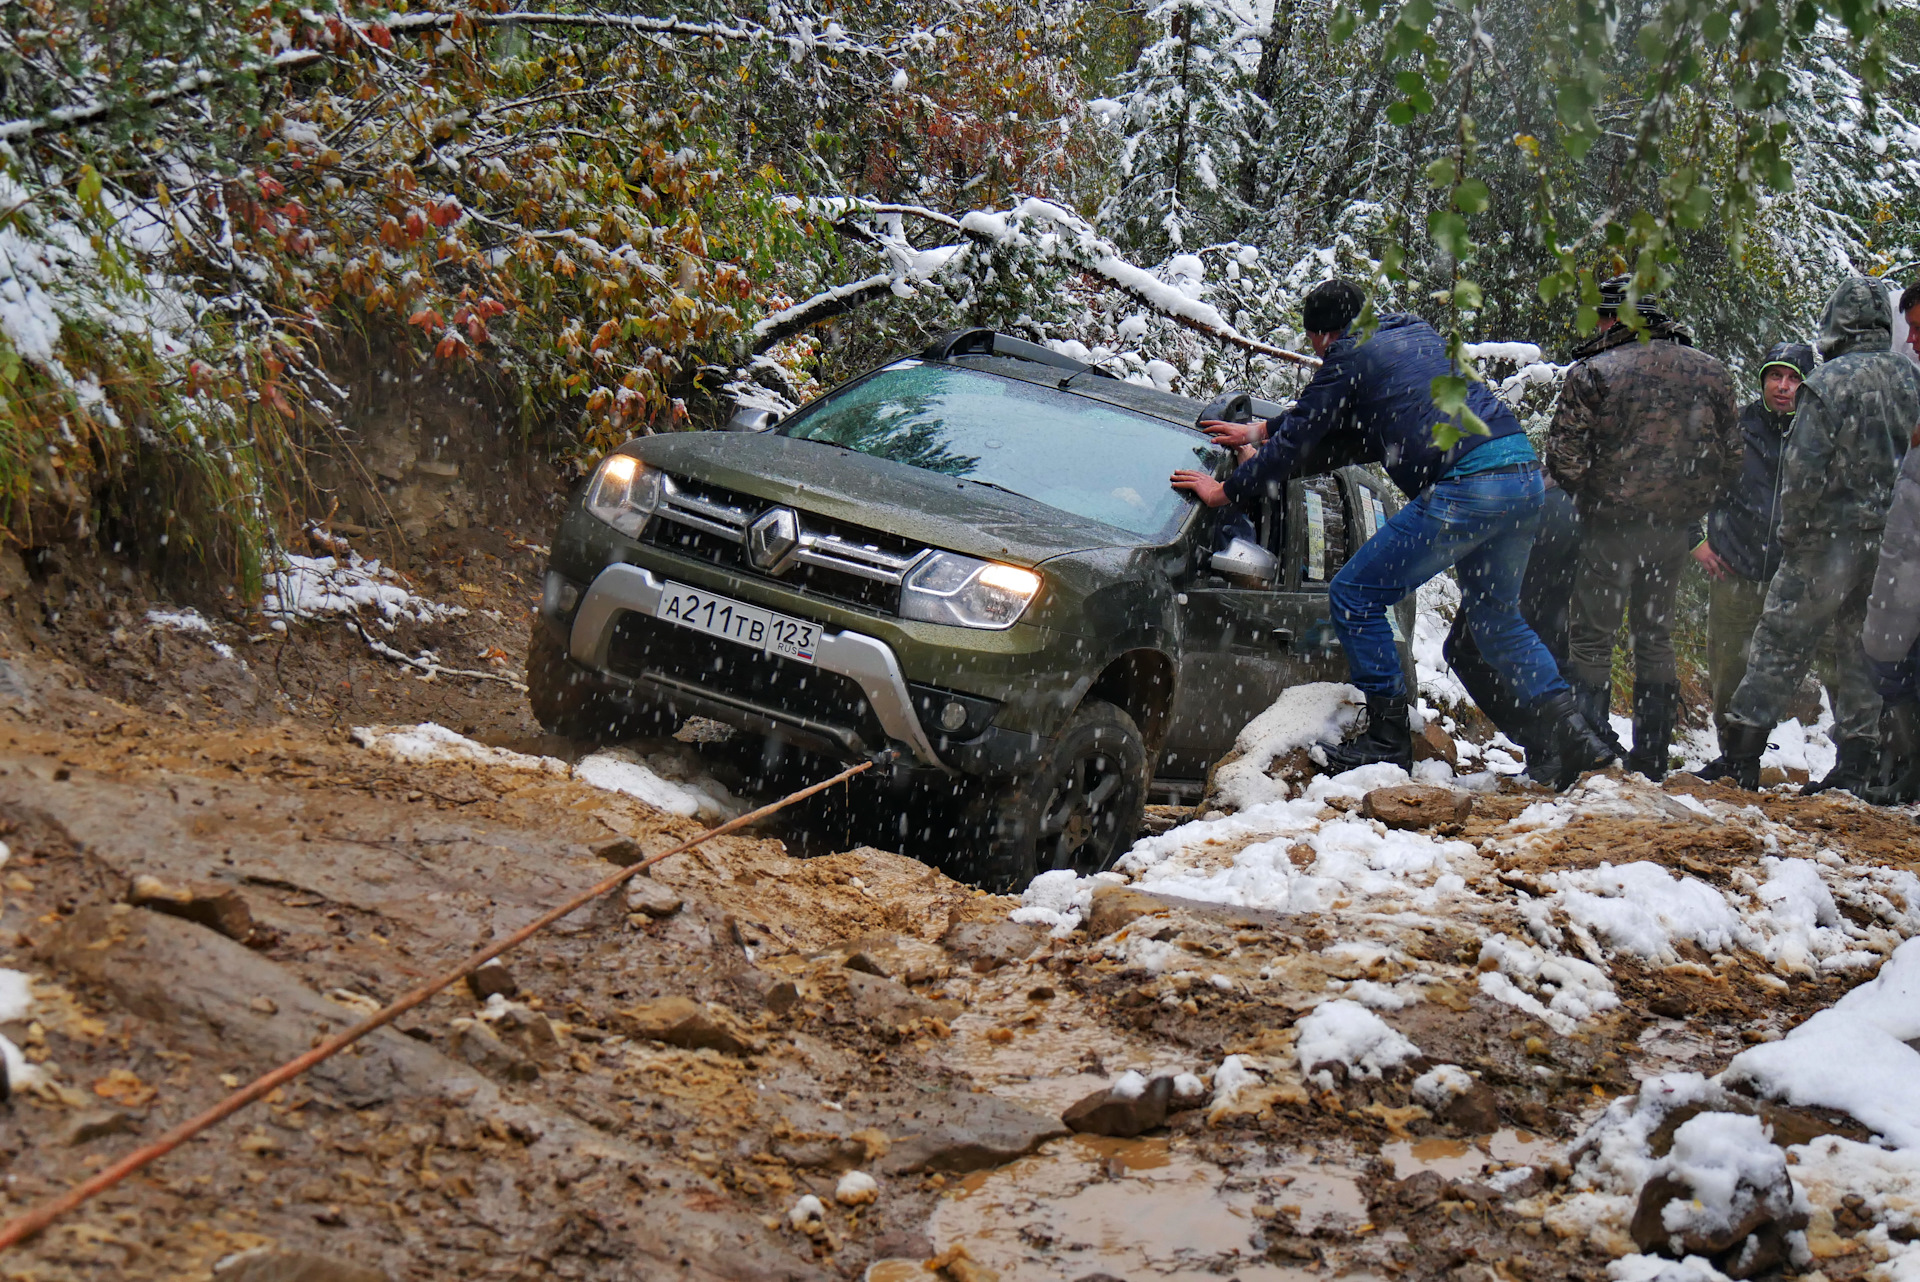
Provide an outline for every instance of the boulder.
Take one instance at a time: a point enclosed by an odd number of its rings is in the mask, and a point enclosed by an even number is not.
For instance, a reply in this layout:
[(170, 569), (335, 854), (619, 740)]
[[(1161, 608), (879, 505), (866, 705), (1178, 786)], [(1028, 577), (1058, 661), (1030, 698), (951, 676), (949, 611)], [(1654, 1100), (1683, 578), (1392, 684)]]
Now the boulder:
[(959, 961), (968, 964), (975, 972), (986, 972), (1029, 956), (1040, 946), (1047, 933), (1044, 927), (1002, 920), (988, 922), (970, 921), (952, 925), (938, 942)]
[(642, 875), (633, 878), (627, 882), (625, 890), (626, 905), (629, 912), (643, 914), (652, 918), (664, 918), (680, 911), (684, 900), (672, 890), (648, 876)]
[(1761, 1121), (1749, 1114), (1713, 1112), (1695, 1116), (1674, 1130), (1669, 1168), (1643, 1185), (1628, 1232), (1640, 1251), (1680, 1258), (1703, 1256), (1731, 1278), (1748, 1278), (1772, 1270), (1787, 1260), (1786, 1235), (1806, 1228), (1810, 1219), (1796, 1194), (1783, 1151), (1767, 1140)]
[(731, 1014), (722, 1008), (702, 1005), (683, 997), (665, 997), (644, 1001), (615, 1013), (616, 1026), (627, 1036), (660, 1042), (685, 1049), (710, 1049), (733, 1055), (749, 1054), (754, 1048), (751, 1037)]
[(1165, 913), (1171, 910), (1166, 903), (1142, 892), (1123, 886), (1102, 884), (1094, 887), (1085, 925), (1089, 938), (1102, 939), (1141, 917)]
[(1446, 731), (1437, 720), (1429, 720), (1423, 729), (1413, 736), (1413, 754), (1415, 760), (1442, 760), (1452, 767), (1458, 767), (1458, 753), (1453, 736)]
[(128, 903), (196, 923), (243, 944), (252, 933), (253, 923), (250, 909), (245, 899), (234, 889), (212, 885), (171, 883), (147, 874), (140, 874), (133, 878), (128, 898)]
[(1499, 1129), (1501, 1124), (1498, 1095), (1482, 1081), (1476, 1081), (1470, 1088), (1449, 1098), (1436, 1112), (1437, 1120), (1462, 1132), (1475, 1135), (1491, 1134)]
[(1062, 1115), (1062, 1122), (1074, 1132), (1117, 1137), (1132, 1137), (1164, 1125), (1173, 1093), (1174, 1081), (1171, 1076), (1155, 1076), (1142, 1087), (1129, 1091), (1119, 1082), (1073, 1103)]
[(1471, 794), (1433, 785), (1408, 784), (1375, 789), (1365, 794), (1361, 804), (1362, 817), (1379, 820), (1389, 827), (1401, 829), (1421, 829), (1464, 822), (1472, 812), (1473, 799)]
[(483, 1002), (496, 994), (509, 999), (518, 995), (519, 987), (517, 982), (505, 966), (496, 959), (489, 961), (468, 974), (465, 982), (473, 996)]
[(893, 1142), (886, 1156), (873, 1168), (881, 1175), (923, 1172), (958, 1174), (1001, 1166), (1034, 1151), (1045, 1142), (1071, 1133), (1059, 1120), (997, 1096), (963, 1091), (925, 1100), (916, 1106), (916, 1117), (903, 1117), (887, 1127)]
[(859, 970), (847, 969), (839, 972), (847, 987), (853, 1013), (863, 1022), (897, 1029), (923, 1018), (951, 1019), (959, 1013), (959, 1007), (952, 1003), (936, 1002), (920, 996), (896, 981)]

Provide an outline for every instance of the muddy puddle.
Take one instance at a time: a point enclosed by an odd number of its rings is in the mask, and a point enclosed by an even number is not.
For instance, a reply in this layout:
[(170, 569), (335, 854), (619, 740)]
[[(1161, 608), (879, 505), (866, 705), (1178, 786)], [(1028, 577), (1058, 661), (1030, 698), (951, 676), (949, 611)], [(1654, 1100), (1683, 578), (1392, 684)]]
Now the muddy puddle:
[[(963, 1247), (969, 1259), (1008, 1282), (1018, 1279), (1078, 1278), (1093, 1274), (1171, 1282), (1214, 1282), (1229, 1276), (1248, 1282), (1285, 1282), (1330, 1276), (1323, 1266), (1269, 1257), (1267, 1239), (1326, 1232), (1344, 1235), (1372, 1234), (1357, 1165), (1307, 1149), (1274, 1156), (1251, 1146), (1228, 1166), (1201, 1157), (1183, 1136), (1125, 1139), (1075, 1135), (1008, 1166), (966, 1177), (937, 1206), (928, 1229), (937, 1252)], [(876, 1264), (869, 1278), (887, 1282), (895, 1262)], [(1339, 1275), (1362, 1280), (1373, 1275), (1360, 1272)]]
[(1448, 1180), (1474, 1181), (1493, 1173), (1515, 1167), (1550, 1163), (1564, 1149), (1564, 1143), (1515, 1129), (1504, 1129), (1493, 1134), (1471, 1138), (1429, 1137), (1394, 1141), (1382, 1146), (1381, 1157), (1391, 1164), (1395, 1179), (1405, 1179), (1421, 1171), (1431, 1171)]

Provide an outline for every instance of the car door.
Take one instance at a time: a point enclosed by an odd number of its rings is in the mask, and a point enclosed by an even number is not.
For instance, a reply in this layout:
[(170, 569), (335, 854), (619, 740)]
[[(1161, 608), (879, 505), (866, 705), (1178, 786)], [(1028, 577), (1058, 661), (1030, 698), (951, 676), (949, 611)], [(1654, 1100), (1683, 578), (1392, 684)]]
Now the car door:
[[(1284, 504), (1268, 501), (1257, 516), (1261, 543), (1280, 557), (1279, 575), (1270, 586), (1237, 586), (1210, 572), (1205, 557), (1180, 592), (1182, 643), (1175, 707), (1157, 774), (1162, 781), (1200, 780), (1231, 747), (1238, 731), (1291, 685), (1319, 681), (1346, 681), (1349, 669), (1330, 618), (1326, 586), (1345, 560), (1397, 507), (1392, 495), (1362, 470), (1353, 468), (1290, 482)], [(1411, 672), (1404, 639), (1411, 624), (1409, 603), (1396, 613), (1395, 630)], [(1212, 539), (1211, 526), (1200, 537)]]

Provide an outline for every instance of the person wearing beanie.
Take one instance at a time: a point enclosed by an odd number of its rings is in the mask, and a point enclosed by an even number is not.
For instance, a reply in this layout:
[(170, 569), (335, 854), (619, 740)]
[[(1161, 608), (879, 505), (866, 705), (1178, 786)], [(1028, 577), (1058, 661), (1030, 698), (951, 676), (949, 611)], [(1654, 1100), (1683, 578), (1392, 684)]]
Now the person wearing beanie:
[(1619, 276), (1602, 285), (1598, 332), (1578, 349), (1563, 386), (1547, 441), (1547, 467), (1579, 506), (1583, 540), (1570, 611), (1568, 675), (1585, 718), (1608, 739), (1614, 636), (1627, 615), (1634, 663), (1633, 744), (1626, 767), (1656, 781), (1665, 777), (1679, 706), (1679, 687), (1671, 631), (1678, 580), (1693, 542), (1691, 532), (1734, 474), (1740, 458), (1739, 415), (1731, 376), (1720, 362), (1694, 348), (1686, 329), (1666, 316), (1655, 298), (1638, 298), (1639, 331), (1618, 319), (1629, 300), (1631, 277)]
[[(1743, 407), (1739, 423), (1744, 449), (1740, 471), (1708, 517), (1705, 534), (1693, 549), (1693, 557), (1710, 578), (1709, 631), (1709, 671), (1716, 733), (1724, 737), (1727, 708), (1747, 668), (1747, 650), (1764, 605), (1767, 585), (1781, 562), (1779, 535), (1784, 450), (1801, 384), (1816, 366), (1817, 358), (1810, 344), (1780, 341), (1767, 350), (1760, 371), (1761, 395)], [(1830, 684), (1831, 673), (1824, 649), (1817, 665), (1823, 680)]]
[[(1479, 650), (1522, 711), (1527, 726), (1523, 747), (1556, 755), (1561, 766), (1552, 784), (1564, 790), (1582, 771), (1607, 765), (1613, 759), (1580, 714), (1553, 658), (1522, 617), (1516, 603), (1540, 518), (1544, 483), (1532, 445), (1509, 409), (1482, 383), (1471, 384), (1466, 404), (1486, 430), (1472, 431), (1440, 410), (1433, 397), (1433, 379), (1456, 374), (1442, 337), (1412, 314), (1386, 313), (1370, 335), (1351, 332), (1366, 303), (1364, 293), (1351, 282), (1331, 280), (1314, 287), (1303, 300), (1303, 328), (1322, 365), (1289, 411), (1263, 424), (1201, 423), (1216, 441), (1233, 448), (1258, 447), (1224, 482), (1192, 469), (1174, 472), (1170, 483), (1215, 507), (1268, 494), (1278, 498), (1302, 459), (1335, 436), (1351, 453), (1379, 461), (1410, 500), (1341, 567), (1328, 588), (1332, 622), (1346, 653), (1352, 681), (1367, 697), (1367, 725), (1358, 737), (1326, 754), (1335, 773), (1380, 761), (1412, 769), (1409, 697), (1388, 611), (1423, 583), (1451, 567), (1460, 581), (1463, 614)], [(1435, 439), (1443, 424), (1460, 433), (1449, 445)]]
[(1750, 646), (1747, 670), (1729, 704), (1720, 760), (1699, 772), (1704, 777), (1727, 777), (1746, 790), (1758, 789), (1760, 756), (1821, 643), (1831, 637), (1835, 653), (1829, 690), (1835, 708), (1836, 766), (1812, 789), (1843, 788), (1860, 795), (1873, 780), (1879, 757), (1880, 696), (1874, 688), (1861, 638), (1895, 481), (1920, 414), (1920, 366), (1892, 349), (1893, 305), (1886, 281), (1856, 276), (1840, 284), (1826, 305), (1818, 348), (1825, 361), (1804, 382), (1784, 454), (1780, 535), (1782, 555)]
[[(1882, 747), (1880, 777), (1868, 788), (1864, 799), (1877, 804), (1907, 804), (1920, 800), (1920, 449), (1909, 448), (1901, 467), (1887, 518), (1861, 639), (1877, 693), (1884, 702), (1881, 725), (1885, 740)], [(1906, 288), (1897, 305), (1906, 323), (1911, 353), (1920, 360), (1920, 281)]]

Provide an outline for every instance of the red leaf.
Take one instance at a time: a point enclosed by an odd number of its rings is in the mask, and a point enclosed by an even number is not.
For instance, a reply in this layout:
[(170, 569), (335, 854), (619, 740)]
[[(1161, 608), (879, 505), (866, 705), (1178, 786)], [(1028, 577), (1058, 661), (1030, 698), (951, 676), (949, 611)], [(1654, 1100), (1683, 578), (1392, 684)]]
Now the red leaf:
[(439, 329), (443, 327), (443, 320), (436, 310), (425, 308), (414, 313), (408, 320), (408, 324), (417, 326), (430, 331)]
[(458, 221), (464, 211), (458, 199), (452, 196), (445, 196), (432, 207), (429, 216), (434, 226), (443, 229)]

